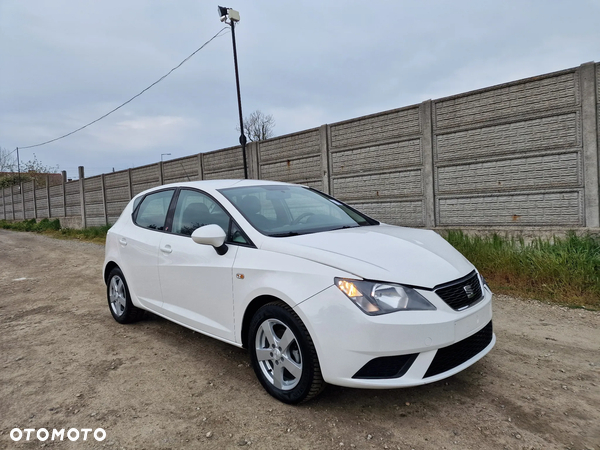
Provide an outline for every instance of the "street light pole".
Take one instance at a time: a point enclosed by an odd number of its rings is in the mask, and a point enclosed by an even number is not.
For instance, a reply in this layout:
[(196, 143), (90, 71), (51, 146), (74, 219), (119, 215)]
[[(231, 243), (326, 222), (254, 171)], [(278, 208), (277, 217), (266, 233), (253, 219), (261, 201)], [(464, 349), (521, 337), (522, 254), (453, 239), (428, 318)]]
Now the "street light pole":
[[(239, 21), (239, 12), (229, 8), (219, 6), (218, 8), (221, 21), (227, 23), (231, 28), (233, 50), (235, 74), (236, 82), (240, 127), (240, 136), (239, 141), (242, 147), (242, 151), (244, 168), (244, 178), (248, 180), (248, 172), (246, 152), (246, 147), (247, 139), (244, 133), (244, 129), (241, 98), (238, 67), (235, 34), (235, 23)], [(229, 18), (229, 22), (227, 22), (227, 18)]]

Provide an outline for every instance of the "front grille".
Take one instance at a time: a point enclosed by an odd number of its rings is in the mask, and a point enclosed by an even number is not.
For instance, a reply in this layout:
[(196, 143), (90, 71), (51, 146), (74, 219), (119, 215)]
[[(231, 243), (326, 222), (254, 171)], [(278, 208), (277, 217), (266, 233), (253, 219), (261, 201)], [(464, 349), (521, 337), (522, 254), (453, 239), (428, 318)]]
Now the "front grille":
[(434, 376), (452, 369), (467, 361), (479, 353), (491, 343), (493, 335), (493, 328), (491, 320), (484, 328), (471, 336), (450, 346), (438, 349), (436, 354), (424, 377), (425, 378)]
[(410, 354), (404, 355), (374, 358), (362, 367), (353, 377), (359, 379), (373, 379), (398, 378), (404, 375), (408, 370), (415, 360), (418, 354)]
[(462, 310), (478, 302), (483, 297), (482, 288), (477, 273), (474, 271), (462, 278), (446, 284), (434, 288), (434, 292), (451, 307), (456, 310)]

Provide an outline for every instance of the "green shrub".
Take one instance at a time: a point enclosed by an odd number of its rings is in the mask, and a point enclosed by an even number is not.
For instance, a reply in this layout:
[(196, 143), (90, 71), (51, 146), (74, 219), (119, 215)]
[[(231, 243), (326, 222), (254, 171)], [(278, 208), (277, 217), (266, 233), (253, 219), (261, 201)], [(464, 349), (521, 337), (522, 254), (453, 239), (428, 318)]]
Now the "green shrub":
[(541, 299), (553, 300), (558, 303), (574, 306), (581, 306), (600, 309), (600, 238), (591, 236), (578, 236), (572, 232), (564, 238), (554, 238), (550, 240), (536, 239), (527, 244), (523, 239), (503, 238), (496, 234), (486, 237), (468, 236), (460, 231), (448, 232), (447, 240), (475, 265), (486, 278), (492, 288), (502, 292)]

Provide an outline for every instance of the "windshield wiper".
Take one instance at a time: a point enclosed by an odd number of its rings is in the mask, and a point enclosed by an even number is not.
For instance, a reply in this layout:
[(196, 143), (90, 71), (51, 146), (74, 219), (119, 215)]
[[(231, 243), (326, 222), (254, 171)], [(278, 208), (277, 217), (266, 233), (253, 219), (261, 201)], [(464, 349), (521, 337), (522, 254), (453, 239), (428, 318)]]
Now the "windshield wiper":
[(359, 227), (361, 225), (346, 225), (339, 227), (330, 229), (324, 231), (331, 231), (343, 229), (347, 229)]
[(283, 237), (296, 236), (301, 234), (301, 233), (294, 231), (288, 231), (290, 232), (277, 233), (273, 234), (269, 234), (270, 237)]

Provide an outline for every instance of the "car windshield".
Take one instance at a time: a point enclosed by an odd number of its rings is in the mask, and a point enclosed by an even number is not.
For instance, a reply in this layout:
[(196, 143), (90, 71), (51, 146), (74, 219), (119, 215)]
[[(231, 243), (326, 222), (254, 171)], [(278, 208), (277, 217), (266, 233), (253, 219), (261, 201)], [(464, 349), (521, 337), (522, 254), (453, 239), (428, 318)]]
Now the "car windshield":
[(377, 221), (355, 210), (339, 201), (312, 189), (300, 186), (274, 185), (228, 188), (219, 190), (244, 216), (257, 230), (268, 236), (281, 237), (327, 231), (338, 229), (372, 225), (379, 225)]

